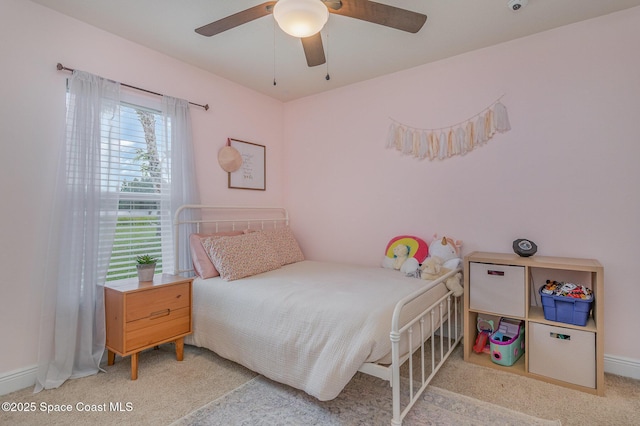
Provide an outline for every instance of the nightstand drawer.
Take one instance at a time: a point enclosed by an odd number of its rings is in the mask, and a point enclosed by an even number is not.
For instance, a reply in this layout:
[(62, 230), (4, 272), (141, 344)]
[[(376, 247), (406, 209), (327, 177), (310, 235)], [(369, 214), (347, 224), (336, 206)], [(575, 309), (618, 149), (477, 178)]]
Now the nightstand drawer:
[(130, 322), (146, 318), (156, 317), (164, 314), (167, 310), (172, 311), (190, 306), (190, 283), (184, 283), (182, 284), (160, 287), (147, 291), (142, 291), (134, 293), (128, 295), (125, 316), (125, 321)]
[(188, 307), (173, 310), (169, 309), (162, 313), (156, 315), (126, 323), (126, 352), (151, 345), (191, 331), (191, 323), (190, 308)]

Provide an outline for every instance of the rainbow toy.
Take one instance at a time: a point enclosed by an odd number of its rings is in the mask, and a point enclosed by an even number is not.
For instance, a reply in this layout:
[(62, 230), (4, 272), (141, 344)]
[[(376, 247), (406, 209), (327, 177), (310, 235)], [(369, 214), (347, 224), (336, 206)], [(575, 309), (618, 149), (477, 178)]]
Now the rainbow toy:
[(427, 257), (429, 252), (428, 249), (428, 244), (423, 240), (415, 236), (403, 235), (402, 236), (398, 236), (391, 239), (386, 248), (386, 256), (390, 258), (394, 258), (394, 248), (399, 245), (406, 245), (409, 249), (408, 258), (415, 258), (420, 265)]

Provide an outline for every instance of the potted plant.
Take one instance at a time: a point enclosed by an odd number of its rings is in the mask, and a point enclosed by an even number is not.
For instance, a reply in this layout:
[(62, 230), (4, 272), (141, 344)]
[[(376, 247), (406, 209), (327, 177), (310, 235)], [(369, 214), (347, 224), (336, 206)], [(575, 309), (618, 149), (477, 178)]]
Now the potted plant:
[(140, 255), (136, 257), (138, 277), (140, 282), (153, 281), (153, 278), (157, 261), (157, 258), (147, 254), (143, 255)]

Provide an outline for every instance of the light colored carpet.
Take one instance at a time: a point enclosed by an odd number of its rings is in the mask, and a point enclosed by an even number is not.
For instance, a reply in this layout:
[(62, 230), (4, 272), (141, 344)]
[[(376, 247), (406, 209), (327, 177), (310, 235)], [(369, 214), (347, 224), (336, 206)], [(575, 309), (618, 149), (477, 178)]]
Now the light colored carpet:
[(450, 391), (510, 408), (537, 417), (549, 419), (559, 419), (563, 426), (640, 426), (640, 380), (613, 375), (605, 373), (605, 397), (598, 396), (559, 386), (500, 370), (477, 366), (463, 361), (461, 345), (433, 379), (432, 384)]
[[(104, 425), (169, 425), (250, 381), (257, 375), (243, 367), (219, 357), (206, 349), (185, 346), (184, 362), (176, 362), (173, 344), (167, 344), (156, 350), (145, 351), (140, 355), (139, 380), (130, 381), (129, 358), (122, 359), (118, 357), (114, 366), (105, 366), (106, 372), (85, 378), (68, 381), (59, 388), (34, 394), (31, 387), (0, 397), (0, 402), (35, 403), (37, 412), (0, 412), (0, 425), (77, 425), (81, 424)], [(605, 374), (605, 397), (600, 397), (534, 380), (517, 375), (465, 363), (462, 358), (462, 350), (458, 347), (436, 375), (432, 383), (435, 387), (491, 403), (536, 417), (550, 420), (559, 419), (563, 426), (640, 425), (640, 380)], [(79, 412), (75, 409), (76, 403), (107, 404), (112, 402), (131, 403), (132, 411)], [(71, 412), (48, 414), (39, 410), (42, 405), (69, 404), (75, 408)], [(364, 376), (373, 382), (388, 389), (387, 384), (380, 380)]]
[[(176, 422), (172, 426), (216, 426), (220, 425), (237, 426), (293, 426), (306, 425), (353, 426), (389, 425), (391, 420), (391, 397), (389, 385), (377, 379), (358, 373), (335, 400), (322, 402), (300, 391), (259, 376), (239, 388)], [(508, 409), (434, 387), (429, 387), (410, 411), (403, 424), (409, 425), (461, 425), (560, 425), (559, 421), (542, 420)]]
[[(50, 425), (54, 426), (89, 425), (166, 425), (199, 408), (211, 401), (235, 389), (257, 375), (243, 367), (219, 357), (210, 351), (185, 345), (183, 362), (177, 362), (175, 358), (175, 345), (161, 345), (159, 350), (146, 350), (139, 355), (139, 375), (136, 381), (130, 381), (130, 358), (117, 357), (114, 366), (103, 366), (106, 372), (84, 378), (69, 380), (57, 389), (43, 391), (33, 395), (33, 387), (0, 397), (0, 401), (28, 403), (35, 402), (36, 412), (0, 412), (0, 425)], [(76, 408), (78, 403), (99, 406), (106, 404), (107, 411), (81, 411)], [(59, 406), (72, 405), (71, 412), (46, 412), (47, 406)], [(126, 408), (127, 402), (133, 408), (129, 411), (112, 411), (110, 403), (120, 403)], [(40, 410), (43, 403), (45, 411)]]

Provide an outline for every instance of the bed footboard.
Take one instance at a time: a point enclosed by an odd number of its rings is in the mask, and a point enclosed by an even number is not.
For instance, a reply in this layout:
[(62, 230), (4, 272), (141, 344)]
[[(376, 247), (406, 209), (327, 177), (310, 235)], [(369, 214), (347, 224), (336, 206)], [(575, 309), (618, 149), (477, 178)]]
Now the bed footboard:
[[(390, 336), (392, 348), (392, 363), (390, 369), (393, 402), (392, 425), (400, 425), (407, 414), (440, 368), (448, 358), (462, 338), (462, 296), (456, 297), (450, 291), (407, 323), (402, 325), (400, 320), (403, 309), (412, 301), (428, 291), (433, 286), (427, 286), (399, 301), (396, 306), (393, 315)], [(400, 352), (401, 339), (407, 339), (412, 352), (403, 356)], [(459, 269), (450, 272), (436, 280), (434, 284), (444, 281), (451, 276), (461, 271)], [(401, 367), (403, 373), (409, 383), (401, 383)]]

